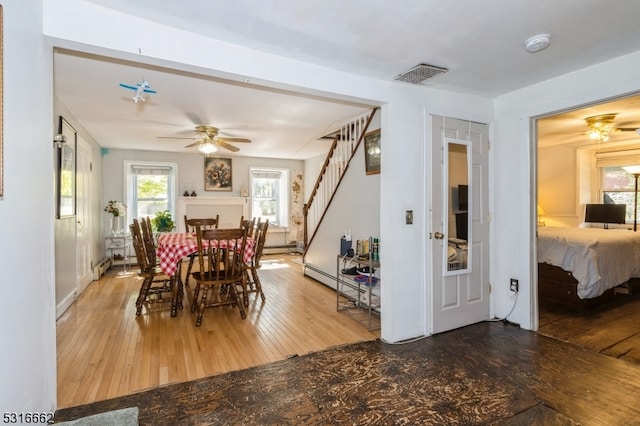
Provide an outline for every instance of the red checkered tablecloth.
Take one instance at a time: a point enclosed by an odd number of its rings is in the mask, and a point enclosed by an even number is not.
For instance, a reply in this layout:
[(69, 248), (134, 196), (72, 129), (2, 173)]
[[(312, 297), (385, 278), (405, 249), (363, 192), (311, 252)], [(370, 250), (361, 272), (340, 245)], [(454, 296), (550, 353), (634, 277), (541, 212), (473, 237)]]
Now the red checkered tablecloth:
[[(160, 267), (164, 273), (171, 276), (176, 272), (178, 262), (188, 255), (197, 251), (197, 239), (193, 233), (164, 233), (158, 236), (157, 254)], [(244, 257), (245, 263), (250, 263), (252, 257), (254, 253), (255, 241), (252, 237), (248, 237)], [(204, 243), (207, 244), (206, 240)]]

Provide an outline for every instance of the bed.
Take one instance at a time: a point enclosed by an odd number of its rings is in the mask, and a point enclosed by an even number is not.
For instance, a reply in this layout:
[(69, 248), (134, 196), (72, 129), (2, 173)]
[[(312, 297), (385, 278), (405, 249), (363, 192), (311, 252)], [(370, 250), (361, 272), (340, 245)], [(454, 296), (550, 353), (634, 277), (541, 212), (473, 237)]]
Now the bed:
[(538, 232), (538, 292), (540, 301), (575, 305), (588, 306), (610, 300), (615, 293), (615, 288), (627, 283), (634, 278), (640, 277), (640, 233), (625, 229), (581, 228), (559, 227), (539, 227)]

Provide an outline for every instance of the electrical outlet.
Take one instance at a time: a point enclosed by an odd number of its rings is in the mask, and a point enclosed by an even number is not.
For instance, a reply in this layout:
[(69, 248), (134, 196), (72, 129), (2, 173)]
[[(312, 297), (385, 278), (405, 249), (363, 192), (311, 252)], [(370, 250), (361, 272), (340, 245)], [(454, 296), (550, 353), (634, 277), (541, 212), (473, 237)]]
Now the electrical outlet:
[(511, 278), (510, 281), (510, 290), (517, 293), (519, 290), (519, 282), (517, 279), (513, 278)]

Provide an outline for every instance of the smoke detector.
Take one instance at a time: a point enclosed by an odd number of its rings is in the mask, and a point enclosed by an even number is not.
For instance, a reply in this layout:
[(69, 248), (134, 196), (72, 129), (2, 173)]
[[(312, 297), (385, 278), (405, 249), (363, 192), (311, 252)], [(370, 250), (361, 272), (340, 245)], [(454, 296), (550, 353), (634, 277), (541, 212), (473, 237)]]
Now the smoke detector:
[(550, 38), (549, 34), (538, 34), (526, 40), (525, 43), (526, 51), (530, 53), (535, 53), (545, 49), (549, 46), (550, 42)]
[(405, 72), (400, 74), (394, 78), (394, 80), (401, 81), (414, 84), (420, 84), (426, 80), (448, 71), (449, 69), (426, 64), (420, 64), (416, 66)]

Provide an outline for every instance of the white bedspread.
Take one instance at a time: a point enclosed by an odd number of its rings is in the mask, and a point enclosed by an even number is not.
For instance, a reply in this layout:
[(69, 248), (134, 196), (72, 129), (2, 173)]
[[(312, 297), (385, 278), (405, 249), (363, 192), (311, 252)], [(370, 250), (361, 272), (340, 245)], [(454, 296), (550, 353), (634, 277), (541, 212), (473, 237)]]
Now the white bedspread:
[(634, 277), (640, 277), (640, 232), (618, 229), (551, 227), (539, 227), (538, 232), (538, 261), (561, 267), (566, 271), (570, 271), (579, 283), (577, 287), (577, 295), (583, 299), (597, 297), (607, 290), (623, 283)]

